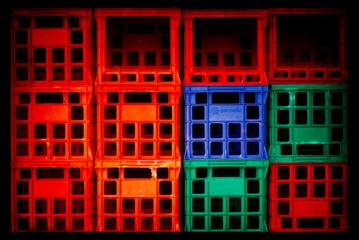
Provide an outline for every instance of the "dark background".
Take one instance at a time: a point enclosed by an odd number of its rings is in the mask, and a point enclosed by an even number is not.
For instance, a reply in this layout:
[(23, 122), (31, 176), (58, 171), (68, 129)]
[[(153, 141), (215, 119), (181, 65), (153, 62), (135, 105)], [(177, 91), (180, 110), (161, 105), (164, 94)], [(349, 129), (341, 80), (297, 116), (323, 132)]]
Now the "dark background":
[[(0, 122), (1, 126), (0, 139), (0, 157), (0, 239), (32, 239), (36, 240), (45, 239), (136, 239), (194, 239), (198, 240), (207, 239), (220, 239), (224, 240), (239, 239), (248, 239), (253, 240), (262, 239), (277, 240), (275, 239), (291, 240), (316, 239), (355, 240), (354, 234), (359, 231), (356, 227), (358, 220), (356, 216), (358, 200), (354, 193), (356, 189), (355, 185), (358, 180), (356, 150), (358, 143), (357, 137), (359, 120), (356, 111), (359, 107), (355, 105), (359, 104), (357, 92), (359, 79), (356, 67), (358, 52), (358, 44), (359, 24), (359, 10), (355, 4), (356, 0), (225, 0), (106, 0), (50, 0), (46, 1), (42, 0), (0, 0), (0, 100)], [(10, 19), (10, 8), (25, 8), (37, 7), (42, 8), (75, 7), (87, 7), (91, 8), (100, 7), (178, 7), (182, 9), (223, 9), (270, 8), (283, 7), (287, 8), (296, 7), (304, 8), (329, 7), (346, 9), (348, 14), (347, 39), (347, 60), (349, 76), (348, 83), (349, 87), (348, 98), (348, 166), (349, 174), (348, 193), (348, 215), (349, 233), (343, 233), (10, 233), (10, 150)], [(183, 67), (183, 26), (181, 28), (181, 59)], [(182, 200), (181, 207), (181, 220), (183, 224), (184, 209)], [(183, 199), (183, 190), (181, 190), (181, 199)]]

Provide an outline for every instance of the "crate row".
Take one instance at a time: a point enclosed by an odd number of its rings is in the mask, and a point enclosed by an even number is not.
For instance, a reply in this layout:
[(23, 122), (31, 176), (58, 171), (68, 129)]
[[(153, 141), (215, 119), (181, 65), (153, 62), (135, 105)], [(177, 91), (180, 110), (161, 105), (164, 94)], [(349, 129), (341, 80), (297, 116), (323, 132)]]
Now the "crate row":
[[(180, 126), (180, 105), (181, 87), (177, 85), (161, 86), (114, 87), (102, 85), (96, 87), (95, 95), (90, 87), (70, 88), (66, 91), (55, 88), (40, 88), (26, 87), (18, 88), (12, 95), (12, 149), (13, 157), (21, 161), (29, 161), (79, 159), (88, 158), (94, 150), (95, 134), (97, 138), (97, 158), (105, 160), (130, 159), (156, 160), (180, 158), (179, 144)], [(266, 143), (267, 126), (266, 113), (266, 99), (268, 92), (268, 86), (243, 86), (239, 87), (211, 86), (193, 86), (184, 88), (185, 114), (184, 118), (185, 159), (246, 159), (267, 158)], [(269, 150), (271, 161), (345, 161), (347, 154), (347, 85), (323, 85), (272, 85), (270, 90), (269, 125), (270, 146)], [(96, 116), (94, 116), (93, 95), (96, 96)], [(97, 118), (96, 127), (93, 118)]]
[[(267, 231), (267, 216), (268, 214), (269, 231), (292, 232), (310, 232), (347, 231), (347, 165), (343, 163), (275, 163), (270, 166), (269, 192), (267, 197), (267, 178), (268, 162), (261, 160), (234, 162), (230, 161), (204, 161), (184, 161), (185, 185), (184, 203), (185, 207), (185, 223), (184, 230), (196, 232), (205, 231), (253, 231), (260, 232)], [(180, 210), (179, 183), (180, 162), (169, 161), (153, 165), (144, 164), (140, 165), (102, 164), (93, 168), (65, 165), (55, 167), (48, 165), (33, 167), (26, 164), (19, 164), (12, 168), (12, 230), (17, 232), (26, 231), (180, 231), (179, 214)], [(270, 209), (267, 214), (267, 202)], [(97, 184), (96, 193), (93, 185)]]
[[(344, 11), (331, 9), (285, 9), (251, 10), (184, 10), (181, 17), (181, 9), (99, 9), (94, 10), (94, 17), (90, 9), (15, 9), (12, 14), (12, 78), (15, 85), (81, 85), (92, 84), (93, 63), (97, 62), (97, 73), (96, 82), (100, 84), (109, 82), (113, 84), (160, 83), (180, 83), (178, 76), (180, 69), (180, 21), (182, 16), (184, 25), (184, 85), (253, 85), (268, 84), (267, 73), (270, 83), (344, 82), (347, 77), (345, 49), (346, 15)], [(96, 31), (97, 40), (93, 41), (92, 35)], [(267, 47), (266, 31), (268, 27), (269, 34)], [(97, 60), (92, 59), (96, 48)], [(96, 28), (91, 25), (96, 21)], [(95, 47), (92, 42), (98, 42)]]
[[(60, 231), (162, 231), (180, 231), (179, 216), (179, 184), (178, 179), (181, 166), (179, 161), (175, 162), (168, 161), (164, 163), (153, 165), (144, 164), (140, 165), (117, 165), (111, 164), (111, 167), (95, 167), (95, 173), (93, 168), (74, 166), (67, 164), (55, 167), (50, 165), (39, 165), (35, 167), (24, 164), (19, 164), (12, 168), (12, 231), (18, 232), (27, 231), (43, 231), (47, 232)], [(96, 192), (93, 192), (97, 184)]]

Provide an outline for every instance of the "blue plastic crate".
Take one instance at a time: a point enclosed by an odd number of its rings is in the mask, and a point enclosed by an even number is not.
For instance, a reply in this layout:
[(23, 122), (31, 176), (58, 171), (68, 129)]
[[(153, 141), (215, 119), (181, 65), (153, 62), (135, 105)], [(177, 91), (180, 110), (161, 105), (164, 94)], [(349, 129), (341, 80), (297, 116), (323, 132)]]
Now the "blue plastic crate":
[(186, 147), (184, 160), (195, 159), (234, 159), (267, 159), (266, 142), (266, 101), (268, 90), (268, 86), (221, 86), (195, 87), (184, 87), (185, 105), (185, 139)]

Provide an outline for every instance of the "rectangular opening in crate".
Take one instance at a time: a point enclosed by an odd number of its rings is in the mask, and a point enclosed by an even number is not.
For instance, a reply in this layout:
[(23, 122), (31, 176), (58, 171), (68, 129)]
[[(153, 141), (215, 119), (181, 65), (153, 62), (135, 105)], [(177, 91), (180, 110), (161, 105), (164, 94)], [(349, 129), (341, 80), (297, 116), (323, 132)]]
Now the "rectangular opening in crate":
[[(256, 18), (195, 18), (193, 21), (193, 63), (195, 67), (233, 67), (240, 68), (257, 67), (257, 23)], [(211, 77), (209, 81), (217, 81), (215, 77)]]
[[(107, 59), (106, 63), (108, 67), (136, 67), (140, 66), (157, 67), (170, 67), (170, 17), (106, 17), (106, 50)], [(151, 81), (148, 77), (145, 81)]]
[(339, 65), (339, 29), (340, 16), (322, 15), (277, 15), (277, 41), (276, 45), (277, 51), (277, 62), (278, 66), (326, 66), (330, 67)]

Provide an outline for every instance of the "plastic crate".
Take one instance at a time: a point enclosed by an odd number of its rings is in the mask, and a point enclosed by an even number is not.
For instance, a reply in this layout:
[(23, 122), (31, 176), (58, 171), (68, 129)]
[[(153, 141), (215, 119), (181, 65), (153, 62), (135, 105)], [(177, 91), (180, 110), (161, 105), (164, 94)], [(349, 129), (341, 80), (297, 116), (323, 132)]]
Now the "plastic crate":
[(270, 205), (269, 216), (270, 221), (269, 226), (270, 231), (293, 232), (334, 232), (347, 231), (347, 165), (344, 163), (292, 163), (286, 164), (271, 164), (270, 173), (270, 188), (269, 201)]
[(268, 91), (268, 86), (194, 86), (192, 87), (184, 87), (185, 105), (185, 138), (186, 148), (184, 158), (185, 160), (194, 159), (212, 160), (225, 159), (267, 159), (266, 145), (266, 99)]
[(144, 74), (146, 80), (146, 75), (153, 75), (153, 82), (159, 83), (166, 82), (171, 82), (180, 83), (178, 76), (172, 78), (168, 75), (178, 74), (179, 70), (179, 33), (181, 10), (174, 8), (168, 9), (142, 8), (102, 9), (95, 9), (95, 14), (97, 25), (97, 61), (98, 83), (111, 82), (112, 84), (133, 83), (139, 83), (142, 81), (140, 77), (136, 77), (137, 73)]
[(271, 162), (316, 162), (339, 161), (346, 161), (347, 151), (347, 86), (343, 84), (341, 85), (324, 85), (317, 84), (313, 85), (272, 85), (270, 91), (270, 146), (269, 153)]
[(96, 165), (97, 181), (97, 231), (104, 232), (116, 231), (157, 232), (180, 232), (179, 203), (179, 176), (181, 165), (180, 161), (169, 161), (149, 165), (143, 162), (141, 165), (131, 164), (125, 164), (125, 165), (102, 162)]
[(202, 232), (206, 232), (211, 231), (215, 232), (248, 231), (260, 232), (267, 231), (266, 217), (267, 213), (267, 184), (266, 176), (268, 168), (268, 161), (259, 160), (255, 161), (215, 161), (211, 160), (205, 161), (192, 161), (184, 161), (185, 183), (185, 231)]
[(91, 66), (93, 62), (91, 28), (92, 14), (91, 9), (16, 9), (12, 11), (11, 39), (12, 47), (11, 46), (12, 64), (11, 77), (14, 85), (19, 86), (84, 86), (92, 84), (93, 74)]
[(342, 82), (347, 79), (346, 52), (346, 31), (347, 19), (345, 11), (338, 9), (269, 9), (269, 51), (268, 62), (269, 72), (268, 76), (270, 83), (325, 83)]
[(184, 62), (184, 85), (252, 85), (267, 84), (266, 69), (266, 35), (265, 31), (267, 19), (267, 10), (248, 10), (244, 11), (230, 10), (183, 10), (184, 32), (184, 47), (185, 51)]
[(32, 167), (28, 165), (17, 166), (11, 170), (12, 176), (12, 222), (11, 226), (13, 232), (26, 232), (33, 231), (58, 232), (89, 231), (93, 231), (93, 216), (94, 212), (93, 199), (93, 195), (92, 168), (77, 167), (71, 167), (63, 165), (55, 167), (49, 164), (47, 165)]
[(98, 161), (126, 161), (133, 162), (146, 160), (151, 161), (174, 159), (181, 160), (179, 145), (180, 130), (180, 107), (179, 100), (181, 93), (181, 86), (159, 86), (139, 85), (125, 88), (124, 86), (102, 85), (96, 88), (97, 108), (97, 157)]
[(25, 88), (18, 88), (12, 94), (11, 100), (12, 102), (12, 124), (11, 128), (12, 144), (12, 162), (19, 162), (37, 164), (41, 162), (77, 162), (80, 164), (84, 162), (92, 163), (92, 152), (94, 150), (94, 130), (92, 106), (92, 87), (76, 87), (63, 89), (53, 88)]

